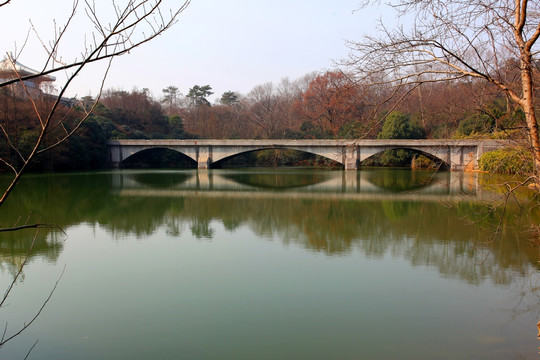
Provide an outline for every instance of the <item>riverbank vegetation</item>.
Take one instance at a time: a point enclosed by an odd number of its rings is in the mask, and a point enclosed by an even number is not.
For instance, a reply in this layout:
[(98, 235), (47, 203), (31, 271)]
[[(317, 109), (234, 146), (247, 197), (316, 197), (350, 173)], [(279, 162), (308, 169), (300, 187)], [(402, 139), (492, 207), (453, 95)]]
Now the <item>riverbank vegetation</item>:
[[(153, 139), (158, 138), (181, 139), (204, 138), (232, 139), (243, 138), (268, 139), (313, 139), (336, 138), (361, 139), (390, 138), (514, 138), (522, 136), (520, 129), (524, 121), (523, 112), (509, 101), (503, 94), (481, 83), (471, 82), (448, 84), (427, 84), (422, 88), (417, 88), (401, 101), (379, 105), (392, 89), (385, 89), (379, 94), (367, 91), (342, 72), (332, 71), (318, 74), (312, 73), (293, 81), (284, 78), (279, 84), (268, 83), (257, 86), (246, 95), (229, 90), (212, 104), (207, 98), (212, 94), (212, 87), (194, 85), (184, 97), (174, 85), (164, 89), (161, 95), (153, 95), (146, 89), (119, 90), (111, 89), (104, 91), (91, 115), (69, 139), (51, 151), (39, 155), (32, 168), (37, 171), (97, 169), (107, 167), (107, 141), (113, 139)], [(6, 90), (0, 93), (0, 110), (2, 125), (23, 154), (29, 150), (40, 130), (31, 119), (32, 105), (23, 99), (15, 97)], [(421, 154), (405, 150), (395, 150), (370, 159), (369, 165), (410, 166), (415, 158), (417, 165), (423, 167), (438, 167), (435, 163)], [(261, 154), (248, 155), (243, 164), (256, 159), (258, 165), (323, 163), (322, 159), (284, 152), (268, 151)], [(87, 96), (74, 108), (65, 106), (58, 112), (63, 114), (63, 124), (49, 131), (44, 144), (53, 142), (65, 128), (75, 127), (78, 118), (92, 107), (95, 99)], [(0, 151), (16, 163), (18, 156), (4, 143)], [(168, 166), (168, 159), (150, 162), (147, 166)], [(47, 108), (47, 100), (43, 100), (42, 108)]]
[(526, 149), (520, 148), (506, 148), (485, 153), (480, 157), (479, 164), (480, 171), (494, 172), (506, 174), (531, 174), (533, 171), (533, 160), (531, 154)]
[[(106, 142), (112, 139), (180, 139), (203, 138), (228, 139), (314, 139), (335, 138), (358, 139), (395, 138), (514, 139), (519, 147), (533, 153), (533, 162), (538, 162), (536, 139), (538, 135), (534, 106), (538, 96), (531, 89), (538, 77), (532, 51), (539, 34), (533, 33), (535, 17), (522, 18), (518, 8), (485, 5), (472, 15), (479, 23), (466, 24), (482, 40), (494, 40), (485, 45), (477, 44), (464, 33), (457, 33), (455, 38), (459, 43), (433, 42), (418, 33), (391, 32), (385, 41), (370, 38), (350, 43), (352, 57), (335, 70), (309, 73), (298, 79), (284, 79), (257, 85), (245, 95), (232, 90), (215, 95), (210, 84), (194, 84), (183, 94), (174, 82), (159, 94), (153, 94), (143, 86), (131, 90), (111, 89), (101, 92), (99, 98), (85, 97), (55, 110), (58, 120), (40, 137), (42, 130), (32, 115), (36, 108), (49, 109), (48, 97), (32, 102), (16, 96), (4, 86), (0, 95), (0, 120), (4, 134), (10, 140), (0, 146), (0, 155), (11, 164), (18, 164), (39, 140), (41, 149), (55, 143), (53, 151), (38, 151), (37, 161), (32, 164), (34, 170), (75, 170), (107, 167)], [(461, 26), (450, 26), (469, 16), (468, 2), (458, 2), (455, 8), (429, 0), (423, 4), (397, 2), (398, 15), (405, 15), (404, 9), (414, 10), (432, 26), (427, 34), (440, 36)], [(369, 160), (371, 165), (408, 166), (438, 167), (437, 161), (402, 148), (388, 152)], [(256, 156), (259, 165), (271, 165), (321, 161), (281, 152), (270, 151)], [(487, 25), (481, 21), (484, 14), (495, 14), (497, 19), (511, 19), (519, 22), (520, 27)], [(530, 166), (511, 166), (507, 168), (486, 165), (485, 169), (530, 171)], [(443, 22), (433, 13), (437, 9), (449, 14), (449, 22)], [(166, 166), (169, 160), (147, 162), (149, 166)], [(466, 46), (453, 53), (451, 49), (464, 42)], [(509, 49), (509, 53), (499, 54), (501, 44)], [(71, 137), (62, 142), (58, 142), (66, 132)], [(495, 33), (503, 35), (500, 45), (496, 40)], [(497, 157), (492, 156), (482, 163), (494, 162)]]

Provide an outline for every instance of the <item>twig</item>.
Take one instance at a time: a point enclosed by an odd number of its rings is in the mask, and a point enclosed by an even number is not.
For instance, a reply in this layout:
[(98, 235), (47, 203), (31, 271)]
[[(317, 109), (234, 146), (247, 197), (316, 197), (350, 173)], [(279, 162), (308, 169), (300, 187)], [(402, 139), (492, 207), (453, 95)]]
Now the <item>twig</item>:
[(56, 228), (62, 231), (63, 233), (63, 231), (58, 225), (46, 223), (36, 223), (38, 224), (33, 224), (18, 226), (7, 228), (0, 228), (0, 232), (8, 232), (34, 228), (38, 229), (39, 228)]

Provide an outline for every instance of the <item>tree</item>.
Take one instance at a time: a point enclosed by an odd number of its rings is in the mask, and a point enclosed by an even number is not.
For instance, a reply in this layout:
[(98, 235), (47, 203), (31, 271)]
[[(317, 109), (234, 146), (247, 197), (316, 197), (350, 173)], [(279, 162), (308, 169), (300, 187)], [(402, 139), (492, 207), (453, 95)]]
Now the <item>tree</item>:
[(113, 90), (105, 91), (101, 98), (101, 103), (108, 108), (110, 118), (115, 124), (125, 126), (128, 137), (133, 137), (132, 131), (138, 131), (143, 133), (148, 137), (164, 137), (169, 131), (169, 125), (166, 117), (163, 113), (163, 109), (160, 103), (147, 96), (146, 92), (135, 89), (130, 92)]
[(233, 105), (238, 103), (239, 101), (239, 96), (233, 91), (228, 91), (224, 93), (223, 93), (220, 99), (220, 103), (224, 105)]
[[(384, 119), (384, 123), (381, 131), (378, 135), (378, 139), (419, 139), (424, 137), (424, 132), (422, 128), (413, 121), (411, 119), (408, 115), (395, 111), (387, 115)], [(412, 160), (415, 156), (415, 151), (403, 149), (390, 149), (374, 157), (373, 161), (377, 162), (378, 158), (383, 166), (409, 166)]]
[(264, 137), (268, 139), (272, 138), (277, 135), (278, 131), (280, 119), (278, 115), (278, 95), (272, 82), (269, 82), (264, 84), (255, 86), (248, 95), (250, 104), (249, 109), (249, 121), (258, 127), (262, 132)]
[(467, 82), (458, 84), (452, 83), (427, 83), (415, 89), (401, 101), (398, 107), (399, 111), (405, 113), (409, 114), (419, 122), (425, 130), (428, 137), (437, 138), (451, 138), (459, 124), (464, 118), (476, 113), (480, 103), (487, 101), (492, 97), (492, 92), (487, 89), (481, 84)]
[(362, 98), (357, 85), (343, 73), (334, 71), (325, 73), (316, 77), (309, 85), (307, 90), (298, 104), (304, 117), (308, 120), (318, 125), (322, 130), (331, 132), (333, 136), (337, 135), (341, 127), (353, 120), (357, 120), (361, 117), (363, 110)]
[(178, 101), (178, 97), (183, 95), (182, 94), (178, 92), (178, 88), (174, 86), (169, 86), (161, 91), (164, 93), (163, 99), (160, 101), (165, 104), (166, 104), (169, 112), (169, 114), (176, 105), (177, 107)]
[(295, 136), (302, 125), (302, 114), (299, 113), (297, 103), (301, 101), (303, 95), (307, 90), (311, 82), (316, 77), (316, 73), (311, 73), (293, 81), (288, 78), (282, 78), (280, 82), (277, 86), (278, 101), (277, 108), (278, 115), (281, 119), (280, 123), (282, 128), (281, 132), (283, 137)]
[[(540, 5), (537, 1), (519, 0), (490, 1), (486, 0), (458, 0), (449, 2), (434, 0), (397, 0), (392, 5), (401, 17), (415, 15), (409, 28), (402, 26), (391, 30), (381, 22), (378, 28), (382, 36), (367, 36), (357, 42), (349, 42), (352, 52), (345, 64), (361, 80), (372, 85), (391, 84), (409, 93), (424, 83), (439, 82), (462, 83), (467, 80), (488, 82), (496, 87), (524, 111), (529, 148), (535, 159), (536, 181), (540, 170), (540, 138), (535, 111), (536, 101), (534, 94), (536, 81), (537, 47), (540, 34)], [(372, 1), (366, 0), (364, 6)]]
[(410, 116), (397, 112), (392, 112), (386, 117), (383, 125), (382, 130), (378, 135), (378, 139), (419, 139), (424, 137), (424, 133), (422, 128), (415, 123), (411, 121)]
[(189, 89), (187, 96), (191, 100), (192, 106), (210, 106), (210, 102), (206, 98), (213, 94), (212, 89), (210, 85), (198, 86), (200, 85), (195, 85)]
[(186, 136), (184, 129), (183, 119), (178, 115), (173, 115), (168, 118), (169, 125), (171, 129), (170, 137), (173, 138), (179, 138), (177, 139), (185, 138)]

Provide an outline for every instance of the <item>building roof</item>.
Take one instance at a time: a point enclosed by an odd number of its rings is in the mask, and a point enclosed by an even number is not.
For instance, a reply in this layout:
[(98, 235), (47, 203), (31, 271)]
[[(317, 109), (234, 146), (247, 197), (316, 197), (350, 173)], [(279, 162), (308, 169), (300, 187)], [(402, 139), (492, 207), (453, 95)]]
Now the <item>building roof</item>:
[[(0, 73), (14, 73), (15, 70), (21, 76), (35, 75), (41, 73), (20, 63), (15, 60), (13, 64), (6, 56), (0, 63)], [(40, 81), (55, 81), (56, 79), (55, 77), (46, 75), (42, 75), (44, 76), (40, 76)]]

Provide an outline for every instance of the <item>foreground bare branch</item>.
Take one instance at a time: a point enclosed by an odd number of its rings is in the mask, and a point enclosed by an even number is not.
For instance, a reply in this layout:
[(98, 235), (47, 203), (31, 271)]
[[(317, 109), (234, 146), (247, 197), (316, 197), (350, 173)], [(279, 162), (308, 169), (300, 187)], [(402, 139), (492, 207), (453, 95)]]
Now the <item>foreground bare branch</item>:
[[(85, 0), (83, 5), (86, 15), (95, 28), (90, 37), (94, 40), (90, 44), (86, 44), (79, 60), (68, 63), (63, 62), (58, 50), (65, 37), (66, 33), (71, 29), (80, 1), (74, 0), (73, 9), (64, 26), (58, 30), (56, 37), (48, 46), (40, 39), (47, 54), (47, 58), (41, 70), (34, 74), (21, 74), (17, 67), (17, 58), (19, 54), (8, 54), (8, 58), (12, 65), (12, 71), (16, 75), (0, 84), (0, 89), (10, 86), (19, 86), (23, 88), (26, 97), (33, 108), (39, 134), (28, 154), (23, 154), (11, 139), (6, 129), (2, 127), (2, 132), (10, 149), (19, 156), (15, 162), (7, 156), (0, 156), (0, 162), (13, 171), (14, 177), (1, 196), (0, 201), (0, 207), (12, 191), (29, 165), (37, 155), (46, 152), (63, 143), (76, 132), (93, 111), (102, 92), (104, 81), (108, 74), (113, 59), (126, 53), (154, 39), (172, 27), (178, 20), (179, 15), (186, 9), (191, 0), (185, 0), (175, 9), (170, 9), (166, 17), (163, 7), (164, 2), (160, 0), (129, 0), (123, 9), (113, 2), (116, 18), (115, 22), (104, 24), (100, 17), (96, 3)], [(75, 125), (68, 130), (62, 120), (55, 124), (61, 104), (69, 87), (77, 76), (90, 64), (102, 61), (107, 61), (107, 67), (104, 73), (98, 95), (93, 105), (76, 121)], [(70, 72), (47, 113), (42, 115), (38, 108), (34, 97), (25, 85), (25, 81), (69, 70)], [(60, 125), (65, 134), (46, 146), (45, 141), (52, 130)], [(34, 30), (38, 39), (39, 34)]]

